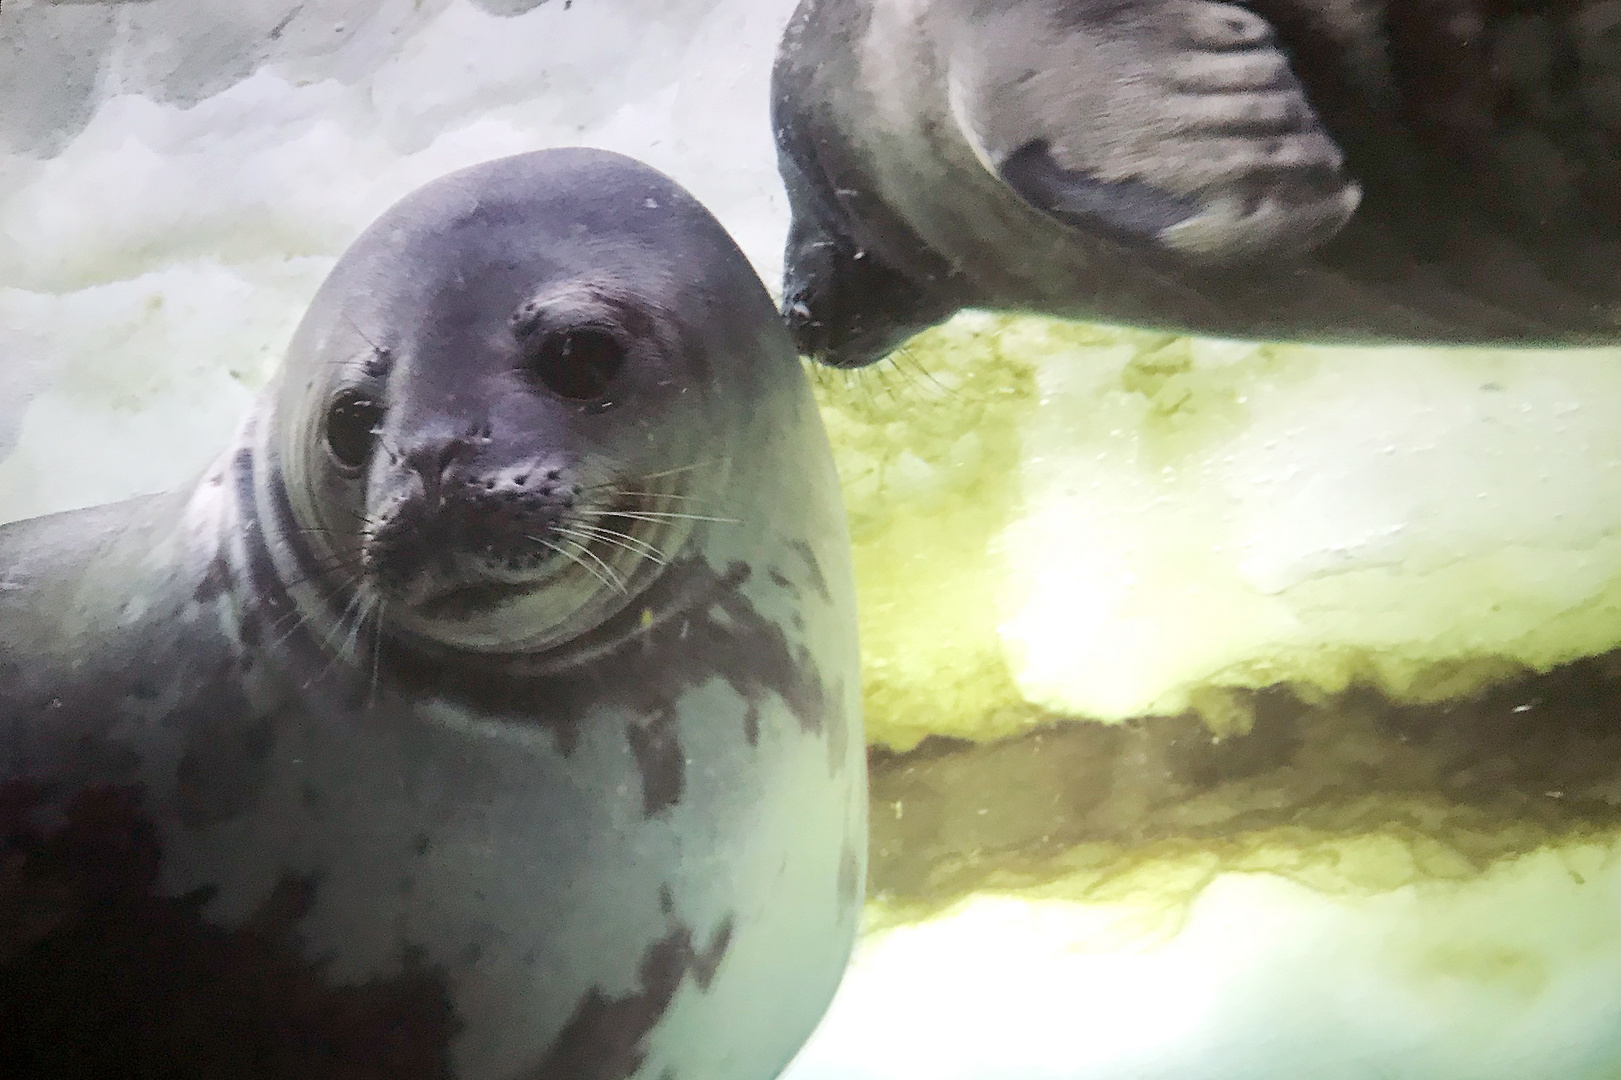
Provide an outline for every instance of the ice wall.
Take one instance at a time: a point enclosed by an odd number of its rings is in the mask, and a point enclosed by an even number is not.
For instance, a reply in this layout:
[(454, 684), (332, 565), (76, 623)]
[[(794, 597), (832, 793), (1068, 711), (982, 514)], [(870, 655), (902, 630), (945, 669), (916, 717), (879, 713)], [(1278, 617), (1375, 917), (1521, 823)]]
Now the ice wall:
[(80, 506), (181, 483), (220, 449), (255, 388), (277, 361), (308, 297), (346, 244), (389, 203), (438, 174), (491, 157), (545, 146), (587, 144), (630, 153), (673, 175), (718, 213), (768, 281), (778, 275), (786, 211), (769, 136), (767, 83), (775, 41), (792, 7), (786, 0), (574, 0), (477, 6), (464, 0), (242, 0), (153, 0), (103, 4), (7, 0), (0, 16), (0, 374), (0, 520)]

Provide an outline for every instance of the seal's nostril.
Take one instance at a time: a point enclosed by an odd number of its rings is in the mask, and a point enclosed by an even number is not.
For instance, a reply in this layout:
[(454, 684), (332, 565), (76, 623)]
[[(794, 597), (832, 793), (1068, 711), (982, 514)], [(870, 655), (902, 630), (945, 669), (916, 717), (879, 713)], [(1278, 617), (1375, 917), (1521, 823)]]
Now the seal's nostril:
[(470, 456), (475, 447), (467, 438), (441, 438), (424, 442), (408, 450), (403, 456), (404, 465), (421, 478), (425, 489), (429, 494), (439, 491), (450, 483), (455, 468)]

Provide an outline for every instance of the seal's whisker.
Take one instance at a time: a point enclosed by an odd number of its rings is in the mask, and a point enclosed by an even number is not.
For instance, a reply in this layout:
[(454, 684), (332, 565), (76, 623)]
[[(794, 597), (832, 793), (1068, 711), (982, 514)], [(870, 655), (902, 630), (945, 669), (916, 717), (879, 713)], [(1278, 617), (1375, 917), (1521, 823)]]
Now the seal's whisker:
[(918, 358), (908, 345), (902, 345), (891, 354), (891, 358), (898, 369), (909, 368), (914, 375), (913, 386), (926, 382), (946, 397), (953, 398), (958, 396), (956, 391), (939, 381), (923, 362)]
[(371, 677), (367, 700), (368, 708), (375, 703), (379, 682), (380, 658), (383, 641), (383, 630), (387, 601), (385, 597), (378, 596), (373, 633), (373, 651)]
[(590, 550), (588, 546), (576, 540), (572, 542), (579, 548), (581, 554), (589, 558), (601, 568), (611, 582), (614, 589), (623, 595), (628, 591), (624, 581), (613, 569), (609, 564), (598, 555)]
[(334, 651), (334, 645), (340, 631), (343, 631), (349, 620), (350, 613), (363, 603), (363, 595), (360, 591), (356, 591), (323, 637), (323, 650), (330, 653)]
[(897, 400), (890, 374), (893, 370), (886, 356), (885, 360), (871, 366), (866, 374), (865, 385), (872, 395), (871, 399), (875, 405), (880, 398), (888, 398), (891, 403)]
[[(360, 582), (358, 575), (345, 572), (342, 562), (335, 560), (329, 565), (317, 562), (313, 573), (291, 578), (279, 578), (282, 588), (290, 593), (295, 589), (311, 583), (322, 583), (335, 575), (342, 578), (331, 592), (337, 592), (356, 587)], [(273, 641), (274, 646), (283, 643), (307, 617), (307, 613), (295, 601), (293, 610), (273, 619), (270, 626), (273, 631), (288, 619), (295, 619), (294, 628)]]
[(340, 655), (358, 666), (360, 659), (360, 635), (377, 601), (367, 590), (362, 589), (355, 594), (360, 601), (360, 606), (350, 632)]
[(645, 554), (612, 541), (593, 532), (573, 529), (562, 526), (555, 526), (552, 531), (558, 534), (570, 537), (576, 543), (588, 548), (591, 542), (600, 542), (624, 549), (644, 558)]
[(589, 572), (601, 582), (605, 587), (614, 588), (614, 583), (597, 570), (583, 561), (574, 553), (539, 537), (529, 536), (528, 538), (538, 543), (557, 554), (568, 559)]
[(306, 536), (329, 535), (358, 536), (362, 534), (362, 530), (348, 530), (315, 526), (300, 526), (290, 531), (295, 535)]
[(611, 537), (627, 543), (638, 545), (642, 549), (654, 556), (667, 562), (669, 555), (654, 544), (632, 534), (609, 529), (592, 523), (570, 519), (569, 524), (582, 528), (604, 538)]
[(396, 447), (392, 446), (389, 439), (382, 431), (377, 431), (376, 436), (376, 444), (387, 456), (391, 465), (398, 465), (403, 460), (403, 456)]
[[(358, 633), (365, 620), (368, 608), (368, 591), (363, 589), (358, 589), (323, 639), (323, 651), (330, 653), (326, 664), (303, 684), (305, 688), (326, 677), (340, 661), (348, 660), (355, 647)], [(335, 647), (335, 642), (341, 638), (341, 647)], [(350, 612), (354, 612), (354, 618), (350, 618)], [(344, 630), (351, 625), (353, 630)]]
[(314, 564), (312, 573), (289, 578), (280, 578), (282, 586), (288, 591), (312, 583), (323, 583), (336, 576), (340, 576), (345, 579), (336, 588), (328, 591), (335, 592), (356, 587), (360, 582), (359, 575), (346, 571), (346, 565), (341, 558), (334, 557), (325, 561), (313, 557), (315, 553), (310, 553)]
[(830, 373), (833, 369), (823, 364), (815, 362), (806, 363), (802, 362), (802, 366), (806, 371), (809, 378), (814, 386), (825, 391), (830, 389), (831, 380)]
[(306, 613), (299, 609), (294, 610), (273, 620), (270, 626), (273, 632), (279, 629), (282, 623), (292, 620), (292, 626), (284, 632), (277, 635), (271, 642), (269, 648), (273, 650), (287, 641), (303, 624), (307, 618)]
[(743, 524), (740, 519), (670, 512), (644, 510), (638, 511), (604, 510), (575, 510), (576, 515), (592, 517), (612, 517), (653, 522), (663, 522), (671, 520), (686, 520), (732, 524)]
[(711, 459), (707, 459), (683, 466), (640, 475), (628, 479), (618, 478), (582, 487), (581, 491), (594, 491), (612, 487), (624, 482), (641, 483), (682, 474), (706, 467), (730, 465), (730, 456)]
[(614, 492), (616, 497), (622, 496), (627, 497), (640, 497), (675, 500), (703, 504), (711, 501), (693, 496), (675, 494), (671, 493), (653, 492), (623, 489), (619, 489)]
[(849, 375), (865, 398), (867, 408), (872, 412), (880, 414), (890, 413), (903, 404), (902, 396), (896, 392), (894, 376), (896, 370), (892, 361), (887, 356), (868, 366), (851, 371)]
[[(345, 619), (337, 625), (342, 634), (329, 661), (329, 667), (341, 660), (347, 661), (357, 654), (358, 634), (364, 622), (368, 606), (367, 602), (358, 594), (345, 610)], [(348, 617), (349, 610), (354, 610), (355, 614), (352, 619)]]
[(307, 537), (313, 537), (351, 539), (362, 539), (366, 534), (364, 529), (345, 530), (341, 529), (326, 529), (314, 527), (301, 527), (294, 531), (295, 535)]
[(644, 491), (638, 489), (621, 487), (622, 480), (610, 480), (597, 484), (580, 487), (578, 494), (588, 496), (599, 497), (601, 493), (606, 492), (616, 497), (620, 495), (642, 495), (661, 498), (671, 498), (688, 499), (693, 497), (676, 494), (672, 492)]
[(872, 366), (870, 379), (877, 382), (882, 389), (883, 396), (887, 398), (892, 406), (903, 405), (919, 381), (910, 369), (902, 365), (899, 359), (900, 351), (896, 350), (878, 364)]
[[(387, 369), (391, 366), (393, 357), (391, 350), (376, 343), (346, 311), (343, 317), (372, 350), (372, 361), (367, 366), (367, 375), (386, 374)], [(339, 358), (338, 363), (348, 363), (347, 359)]]
[(637, 479), (642, 480), (655, 479), (682, 474), (697, 469), (717, 465), (730, 465), (731, 457), (720, 457), (696, 462), (685, 466), (644, 474)]
[[(320, 644), (321, 651), (330, 653), (336, 632), (344, 625), (348, 612), (358, 598), (358, 594), (344, 610), (339, 619), (335, 620), (333, 624), (322, 637)], [(302, 688), (307, 689), (316, 681), (324, 676), (331, 666), (331, 660), (321, 670), (312, 675), (302, 683)], [(296, 630), (307, 622), (307, 618), (301, 618), (297, 624), (281, 639), (283, 641), (291, 637)]]
[[(563, 526), (556, 526), (553, 531), (570, 537), (582, 538), (586, 541), (598, 540), (611, 546), (619, 548), (639, 557), (647, 559), (661, 566), (668, 565), (667, 559), (655, 551), (642, 550), (614, 537), (626, 534), (615, 534), (589, 527), (579, 530)], [(632, 536), (627, 539), (642, 543)]]
[[(291, 638), (308, 620), (308, 613), (295, 602), (295, 609), (271, 621), (271, 628), (273, 633), (288, 619), (294, 620), (292, 626), (272, 640), (270, 648), (279, 647)], [(345, 569), (340, 561), (334, 560), (331, 565), (321, 565), (318, 561), (314, 573), (291, 579), (282, 579), (282, 588), (290, 590), (314, 581), (322, 581), (322, 575), (336, 575)], [(356, 593), (345, 606), (339, 620), (340, 626), (366, 587), (358, 574), (343, 572), (335, 591), (354, 589)], [(322, 649), (330, 648), (330, 631)]]
[(622, 550), (640, 559), (644, 559), (662, 567), (668, 565), (668, 560), (650, 552), (637, 549), (617, 540), (592, 533), (580, 533), (590, 541), (596, 541), (610, 547)]

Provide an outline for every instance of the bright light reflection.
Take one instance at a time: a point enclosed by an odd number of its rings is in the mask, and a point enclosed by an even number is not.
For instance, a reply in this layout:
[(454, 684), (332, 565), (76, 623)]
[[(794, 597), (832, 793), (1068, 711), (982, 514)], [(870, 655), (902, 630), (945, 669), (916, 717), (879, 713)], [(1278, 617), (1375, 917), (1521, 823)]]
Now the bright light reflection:
[(1189, 905), (1180, 929), (1154, 932), (1164, 921), (1149, 909), (981, 896), (923, 924), (879, 932), (866, 939), (828, 1018), (783, 1080), (1543, 1080), (1613, 1080), (1621, 1065), (1621, 864), (1614, 844), (1540, 852), (1502, 864), (1470, 883), (1427, 883), (1361, 897), (1331, 897), (1266, 874), (1222, 874)]

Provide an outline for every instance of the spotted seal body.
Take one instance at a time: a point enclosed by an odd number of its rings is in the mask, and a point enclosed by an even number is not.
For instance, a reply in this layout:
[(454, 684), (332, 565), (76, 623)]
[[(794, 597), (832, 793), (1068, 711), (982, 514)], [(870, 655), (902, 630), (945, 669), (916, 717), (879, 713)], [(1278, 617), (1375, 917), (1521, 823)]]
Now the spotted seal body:
[(1621, 341), (1621, 201), (1621, 13), (1611, 0), (1492, 5), (1472, 0), (1250, 0), (802, 0), (783, 38), (774, 71), (773, 120), (793, 217), (785, 261), (784, 312), (802, 352), (838, 367), (872, 363), (914, 333), (967, 306), (1020, 310), (1183, 331), (1283, 340), (1597, 344)]
[(765, 290), (715, 219), (667, 178), (619, 156), (579, 150), (534, 153), (475, 167), (430, 184), (388, 212), (341, 258), (301, 323), (283, 368), (229, 450), (193, 489), (0, 526), (0, 962), (14, 988), (0, 1062), (61, 1069), (72, 1052), (204, 1063), (191, 1075), (455, 1077), (465, 1080), (769, 1080), (806, 1038), (836, 986), (854, 935), (864, 876), (864, 776), (852, 587), (845, 526), (827, 443), (796, 358)]

